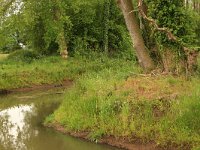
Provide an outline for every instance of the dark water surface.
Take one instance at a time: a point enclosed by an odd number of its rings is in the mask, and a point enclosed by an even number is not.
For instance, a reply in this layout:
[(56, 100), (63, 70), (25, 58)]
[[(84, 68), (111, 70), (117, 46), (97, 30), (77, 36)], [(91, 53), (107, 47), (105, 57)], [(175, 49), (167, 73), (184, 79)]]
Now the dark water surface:
[(58, 93), (63, 92), (61, 89), (47, 91), (40, 91), (34, 92), (13, 94), (4, 96), (0, 96), (0, 150), (118, 150), (115, 148), (104, 145), (95, 144), (78, 139), (68, 136), (62, 134), (51, 129), (43, 127), (42, 123), (45, 117), (54, 111), (58, 106), (62, 100), (64, 95)]

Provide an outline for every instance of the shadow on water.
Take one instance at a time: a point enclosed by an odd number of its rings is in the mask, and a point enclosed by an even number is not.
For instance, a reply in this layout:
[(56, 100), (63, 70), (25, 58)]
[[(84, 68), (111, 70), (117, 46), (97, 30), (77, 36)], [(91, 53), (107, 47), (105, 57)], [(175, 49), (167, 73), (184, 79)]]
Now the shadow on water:
[(62, 134), (51, 129), (43, 127), (42, 123), (45, 117), (54, 111), (59, 105), (63, 98), (64, 94), (55, 94), (60, 92), (53, 90), (49, 90), (51, 91), (29, 92), (30, 93), (13, 94), (5, 96), (0, 97), (0, 150), (113, 150), (117, 148), (115, 148), (103, 145), (99, 145), (87, 142), (68, 136)]

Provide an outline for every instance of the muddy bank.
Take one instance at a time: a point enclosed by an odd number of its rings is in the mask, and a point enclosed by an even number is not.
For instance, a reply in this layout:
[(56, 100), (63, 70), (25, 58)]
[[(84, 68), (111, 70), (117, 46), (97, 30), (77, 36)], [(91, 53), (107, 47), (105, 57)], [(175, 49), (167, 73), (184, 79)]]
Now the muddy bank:
[(73, 84), (73, 80), (67, 79), (69, 80), (64, 80), (62, 83), (58, 84), (50, 84), (34, 85), (30, 86), (32, 87), (27, 87), (12, 89), (0, 89), (0, 95), (8, 94), (12, 93), (21, 92), (27, 92), (39, 90), (47, 90), (55, 88), (60, 88), (64, 87), (63, 88), (71, 86)]
[[(121, 149), (132, 150), (161, 150), (161, 149), (157, 147), (155, 143), (142, 144), (138, 142), (132, 143), (128, 138), (122, 137), (117, 138), (112, 136), (103, 137), (103, 138), (99, 140), (98, 141), (97, 143), (101, 144), (105, 144), (116, 147)], [(83, 139), (91, 142), (88, 135), (89, 135), (89, 132), (74, 132), (66, 131), (65, 128), (57, 124), (53, 124), (55, 125), (46, 125), (46, 127), (53, 128), (58, 131), (63, 133), (64, 134), (70, 135), (74, 137)]]

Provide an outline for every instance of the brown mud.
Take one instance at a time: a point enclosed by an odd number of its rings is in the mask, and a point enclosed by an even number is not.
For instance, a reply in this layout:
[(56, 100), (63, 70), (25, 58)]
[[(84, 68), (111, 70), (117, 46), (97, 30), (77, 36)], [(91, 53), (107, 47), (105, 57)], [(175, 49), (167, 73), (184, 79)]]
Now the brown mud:
[[(157, 147), (155, 143), (151, 142), (153, 143), (141, 144), (142, 143), (135, 141), (137, 142), (131, 142), (130, 139), (129, 139), (125, 137), (117, 137), (119, 138), (112, 136), (104, 136), (106, 137), (102, 137), (100, 140), (96, 141), (96, 143), (101, 144), (105, 144), (122, 149), (129, 150), (161, 150), (161, 149)], [(91, 141), (89, 137), (89, 132), (75, 132), (67, 131), (65, 128), (58, 124), (53, 124), (55, 125), (45, 125), (48, 126), (46, 127), (53, 128), (58, 131), (64, 134), (65, 134), (78, 138), (83, 139), (87, 141)]]
[(0, 95), (10, 94), (11, 93), (24, 92), (28, 92), (38, 90), (49, 90), (55, 88), (63, 88), (71, 86), (73, 84), (73, 80), (71, 80), (67, 79), (69, 80), (65, 80), (61, 83), (57, 84), (47, 84), (37, 85), (33, 85), (30, 87), (25, 87), (13, 89), (0, 89)]

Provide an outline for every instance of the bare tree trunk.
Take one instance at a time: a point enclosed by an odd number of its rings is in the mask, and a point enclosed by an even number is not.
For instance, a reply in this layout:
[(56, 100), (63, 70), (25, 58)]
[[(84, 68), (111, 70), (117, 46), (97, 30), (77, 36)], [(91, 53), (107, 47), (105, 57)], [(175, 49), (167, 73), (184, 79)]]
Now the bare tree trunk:
[(140, 64), (146, 72), (153, 70), (155, 68), (154, 63), (148, 52), (146, 47), (144, 43), (144, 40), (142, 36), (138, 22), (136, 17), (134, 13), (134, 9), (133, 7), (132, 0), (118, 0), (117, 2), (124, 16), (126, 24), (132, 39), (133, 44), (134, 42), (134, 47), (136, 51), (136, 54)]

